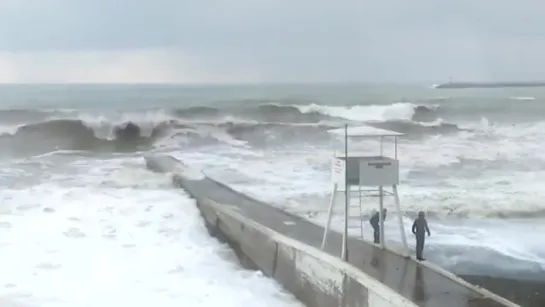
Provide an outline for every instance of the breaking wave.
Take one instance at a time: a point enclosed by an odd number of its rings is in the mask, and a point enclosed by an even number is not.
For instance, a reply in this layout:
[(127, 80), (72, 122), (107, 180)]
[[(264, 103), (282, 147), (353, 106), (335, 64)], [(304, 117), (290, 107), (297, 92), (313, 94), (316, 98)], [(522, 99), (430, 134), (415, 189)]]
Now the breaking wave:
[(23, 154), (32, 154), (48, 152), (58, 150), (97, 150), (120, 151), (135, 150), (142, 146), (149, 145), (162, 135), (167, 127), (167, 123), (159, 123), (155, 125), (148, 131), (143, 130), (139, 124), (130, 121), (118, 124), (109, 125), (94, 125), (79, 119), (52, 119), (40, 122), (26, 124), (18, 127), (11, 132), (4, 132), (0, 137), (0, 144), (3, 148), (12, 153)]
[(526, 101), (533, 101), (537, 98), (530, 96), (516, 96), (508, 98), (511, 100)]
[(381, 128), (415, 135), (452, 133), (461, 130), (454, 124), (444, 122), (438, 115), (438, 107), (401, 103), (386, 105), (348, 106), (302, 105), (280, 105), (268, 103), (249, 107), (233, 107), (219, 108), (208, 106), (194, 106), (185, 108), (146, 110), (139, 112), (99, 115), (71, 110), (0, 110), (0, 127), (3, 133), (0, 137), (0, 144), (14, 153), (41, 153), (57, 150), (99, 150), (118, 151), (137, 150), (145, 146), (153, 146), (156, 141), (164, 136), (185, 134), (190, 136), (241, 145), (249, 142), (257, 145), (271, 141), (316, 141), (329, 137), (326, 130), (341, 127), (344, 123), (360, 124), (364, 123)]
[(389, 105), (368, 105), (346, 106), (330, 106), (313, 104), (307, 105), (293, 105), (263, 104), (252, 107), (236, 108), (220, 108), (197, 106), (174, 110), (173, 114), (178, 117), (183, 118), (219, 118), (228, 116), (254, 120), (262, 122), (301, 123), (317, 123), (321, 121), (331, 121), (333, 120), (363, 122), (373, 120), (403, 120), (426, 121), (433, 121), (438, 119), (437, 106), (431, 106), (417, 105), (410, 103), (396, 103)]
[(382, 128), (410, 134), (424, 134), (429, 133), (433, 134), (452, 133), (462, 130), (455, 124), (446, 122), (440, 117), (438, 106), (417, 105), (409, 103), (396, 103), (389, 105), (341, 106), (329, 106), (312, 104), (308, 105), (285, 105), (269, 104), (259, 105), (255, 107), (239, 109), (220, 109), (209, 107), (192, 107), (184, 109), (176, 109), (173, 113), (181, 118), (196, 121), (200, 119), (216, 119), (219, 124), (243, 123), (239, 128), (243, 130), (250, 126), (254, 129), (267, 128), (263, 126), (287, 124), (297, 125), (308, 124), (313, 124), (317, 127), (339, 127), (345, 123), (363, 123)]
[(423, 122), (405, 121), (397, 121), (375, 122), (367, 122), (368, 125), (383, 129), (388, 130), (405, 133), (409, 135), (434, 134), (444, 134), (453, 133), (461, 131), (468, 131), (468, 129), (464, 129), (460, 128), (455, 124), (445, 122), (441, 119), (440, 119), (430, 123)]

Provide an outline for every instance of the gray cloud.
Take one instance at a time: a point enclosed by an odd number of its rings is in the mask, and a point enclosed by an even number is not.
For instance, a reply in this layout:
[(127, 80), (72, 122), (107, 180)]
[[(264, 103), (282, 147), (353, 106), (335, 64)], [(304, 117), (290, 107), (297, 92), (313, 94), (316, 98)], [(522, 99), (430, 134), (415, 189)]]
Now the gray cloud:
[(545, 78), (540, 69), (545, 63), (542, 55), (545, 51), (545, 22), (541, 17), (545, 3), (537, 0), (531, 1), (484, 0), (478, 1), (396, 0), (376, 1), (346, 0), (337, 2), (322, 0), (238, 0), (234, 1), (214, 0), (187, 1), (177, 0), (141, 1), (113, 0), (5, 0), (0, 3), (0, 50), (11, 52), (67, 52), (150, 49), (175, 49), (193, 59), (199, 68), (225, 72), (243, 70), (258, 72), (262, 80), (279, 81), (441, 81), (450, 77), (468, 79), (504, 79)]

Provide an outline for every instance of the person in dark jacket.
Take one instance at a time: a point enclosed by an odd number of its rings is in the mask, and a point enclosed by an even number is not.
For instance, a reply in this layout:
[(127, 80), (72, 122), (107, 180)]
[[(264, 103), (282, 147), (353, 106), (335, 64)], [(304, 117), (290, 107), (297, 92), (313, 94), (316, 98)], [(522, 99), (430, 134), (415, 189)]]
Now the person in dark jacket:
[(427, 221), (425, 217), (425, 213), (423, 211), (419, 211), (418, 218), (414, 222), (412, 228), (412, 232), (416, 237), (416, 253), (417, 259), (421, 261), (425, 260), (422, 255), (423, 250), (425, 241), (425, 234), (427, 231), (427, 235), (430, 236), (430, 232)]
[[(373, 214), (369, 221), (374, 231), (374, 243), (379, 244), (380, 242), (380, 215), (378, 210), (377, 212)], [(384, 208), (383, 211), (382, 216), (382, 220), (384, 221), (386, 217), (387, 209)]]

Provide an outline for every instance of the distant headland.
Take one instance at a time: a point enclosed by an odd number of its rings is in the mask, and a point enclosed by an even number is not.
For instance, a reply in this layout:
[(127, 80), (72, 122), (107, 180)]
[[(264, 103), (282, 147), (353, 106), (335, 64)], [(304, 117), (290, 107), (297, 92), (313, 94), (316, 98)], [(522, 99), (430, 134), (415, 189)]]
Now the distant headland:
[(450, 81), (452, 82), (434, 85), (434, 88), (439, 89), (457, 89), (480, 88), (514, 88), (519, 87), (517, 88), (532, 87), (545, 87), (545, 81), (535, 81), (513, 82), (454, 82)]

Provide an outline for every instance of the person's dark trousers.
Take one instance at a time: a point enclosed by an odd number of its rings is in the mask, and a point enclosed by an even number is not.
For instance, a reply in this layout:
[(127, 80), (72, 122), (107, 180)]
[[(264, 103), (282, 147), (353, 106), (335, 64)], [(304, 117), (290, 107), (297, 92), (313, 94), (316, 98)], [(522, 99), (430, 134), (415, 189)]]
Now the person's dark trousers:
[(417, 234), (416, 237), (416, 256), (418, 260), (423, 260), (423, 256), (422, 255), (425, 242), (425, 235), (423, 234)]
[(374, 243), (379, 244), (380, 242), (380, 227), (377, 225), (372, 225), (374, 232)]

